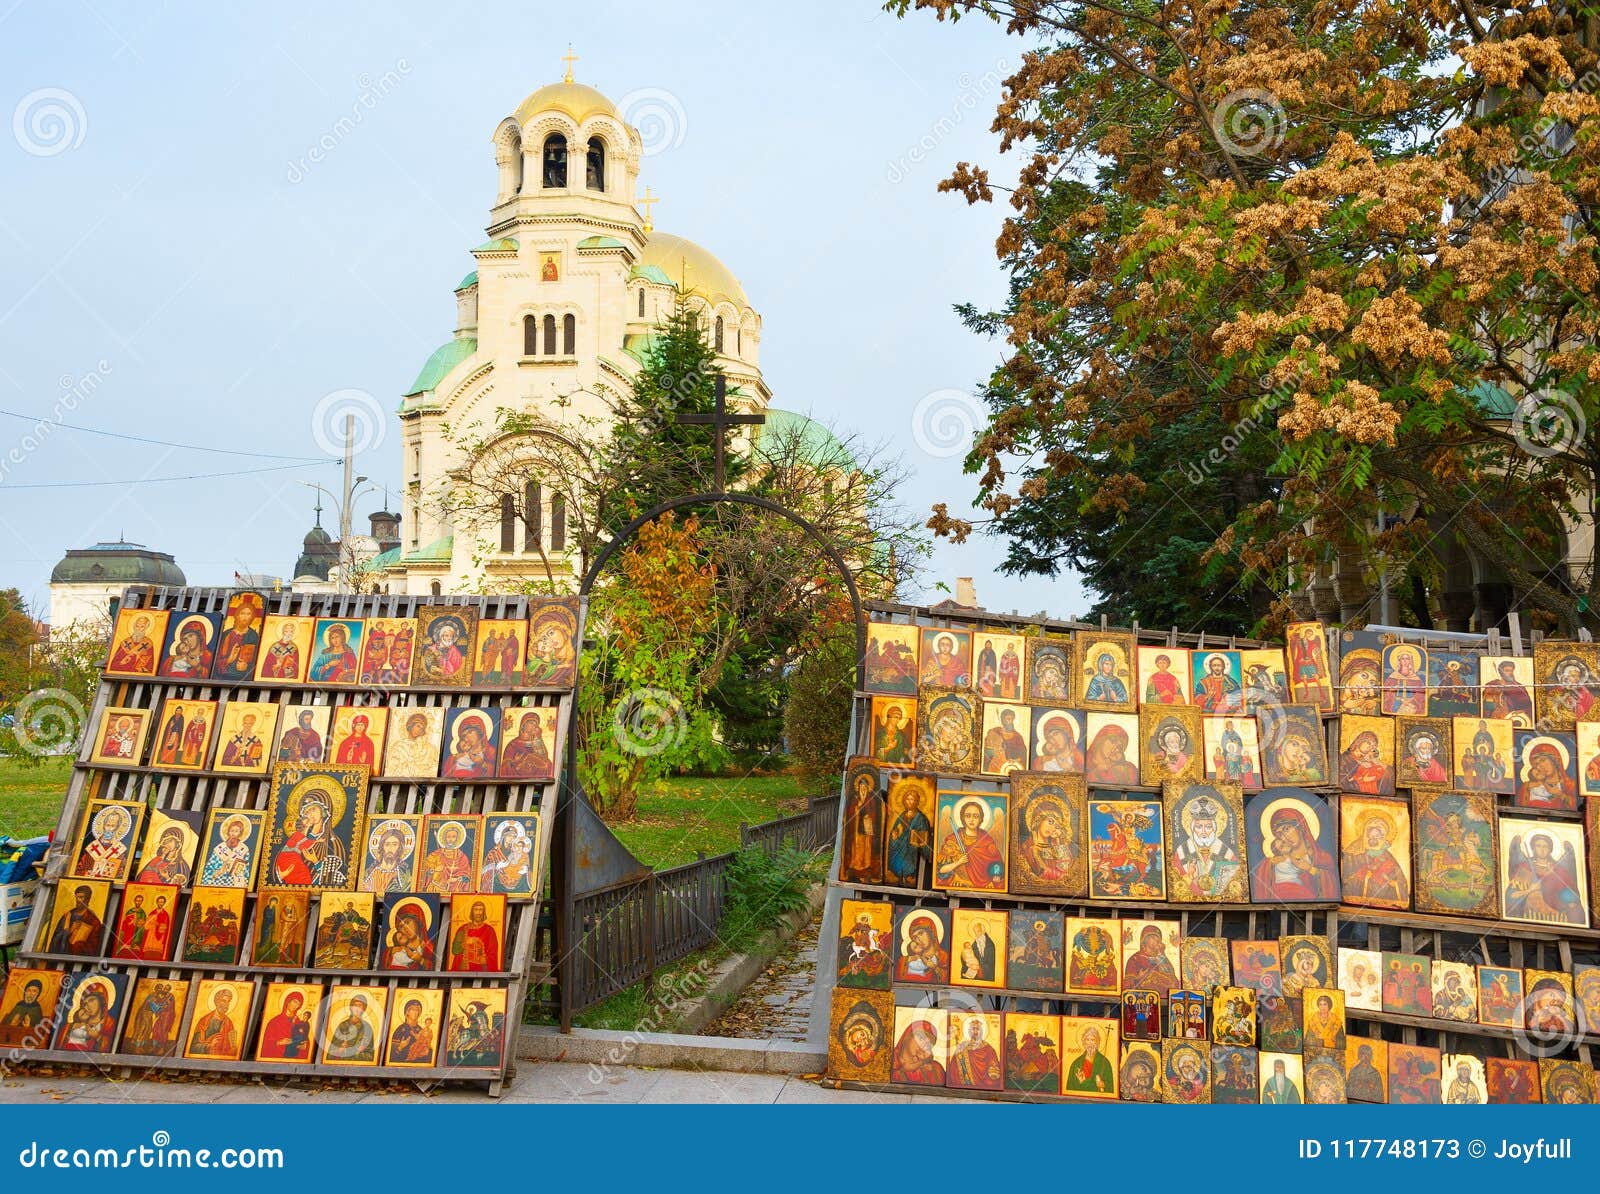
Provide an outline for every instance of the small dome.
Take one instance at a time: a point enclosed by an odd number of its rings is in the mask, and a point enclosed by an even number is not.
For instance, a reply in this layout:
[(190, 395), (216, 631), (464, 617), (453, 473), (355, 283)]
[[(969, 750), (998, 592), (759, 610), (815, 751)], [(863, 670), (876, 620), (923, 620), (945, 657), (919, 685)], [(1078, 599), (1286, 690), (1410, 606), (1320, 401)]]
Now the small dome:
[(454, 367), (477, 351), (477, 340), (473, 337), (459, 337), (449, 341), (431, 354), (418, 376), (405, 393), (407, 397), (432, 391)]
[(514, 118), (519, 125), (525, 125), (533, 117), (542, 112), (556, 110), (569, 116), (580, 125), (592, 115), (603, 115), (620, 119), (620, 115), (614, 104), (599, 91), (584, 84), (562, 82), (541, 87), (529, 95), (515, 110)]
[(154, 551), (140, 544), (119, 541), (100, 543), (86, 549), (70, 549), (53, 569), (50, 578), (52, 584), (149, 584), (182, 587), (188, 582), (170, 554)]
[(689, 294), (697, 294), (711, 302), (726, 299), (741, 307), (750, 307), (749, 302), (738, 280), (716, 256), (701, 246), (684, 238), (656, 231), (649, 234), (639, 262), (640, 267), (656, 267), (674, 284)]
[(331, 536), (318, 524), (312, 528), (304, 537), (303, 544), (308, 547), (332, 543)]

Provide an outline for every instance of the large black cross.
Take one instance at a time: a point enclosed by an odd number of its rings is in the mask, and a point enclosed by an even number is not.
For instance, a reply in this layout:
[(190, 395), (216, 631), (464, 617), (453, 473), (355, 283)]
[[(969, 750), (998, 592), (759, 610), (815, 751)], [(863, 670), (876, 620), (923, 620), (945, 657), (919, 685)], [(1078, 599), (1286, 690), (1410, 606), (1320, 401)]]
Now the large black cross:
[(726, 431), (731, 427), (741, 425), (760, 425), (765, 423), (765, 414), (748, 414), (730, 413), (727, 408), (725, 376), (719, 371), (715, 377), (715, 403), (713, 412), (704, 414), (681, 414), (676, 417), (676, 422), (684, 425), (710, 425), (714, 430), (715, 493), (721, 494), (725, 492)]

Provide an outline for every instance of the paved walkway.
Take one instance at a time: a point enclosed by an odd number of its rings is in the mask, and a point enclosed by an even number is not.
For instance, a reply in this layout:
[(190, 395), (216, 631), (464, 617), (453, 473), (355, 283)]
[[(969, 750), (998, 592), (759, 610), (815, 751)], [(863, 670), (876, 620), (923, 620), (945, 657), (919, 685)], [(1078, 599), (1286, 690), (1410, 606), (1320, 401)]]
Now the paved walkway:
[(736, 1003), (704, 1030), (705, 1035), (745, 1039), (803, 1041), (807, 1039), (815, 981), (816, 952), (820, 922), (819, 917), (813, 919), (750, 985)]

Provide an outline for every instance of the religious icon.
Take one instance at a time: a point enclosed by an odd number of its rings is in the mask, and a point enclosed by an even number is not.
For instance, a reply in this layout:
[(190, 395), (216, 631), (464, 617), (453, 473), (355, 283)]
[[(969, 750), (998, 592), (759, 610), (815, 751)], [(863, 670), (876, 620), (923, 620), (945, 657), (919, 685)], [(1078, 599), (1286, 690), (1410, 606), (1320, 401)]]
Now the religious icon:
[(1582, 1031), (1590, 1035), (1600, 1035), (1600, 966), (1584, 964), (1578, 964), (1573, 967), (1572, 978), (1579, 1024)]
[(1531, 728), (1534, 722), (1534, 671), (1532, 658), (1519, 656), (1484, 656), (1481, 661), (1481, 711), (1484, 718), (1509, 720), (1516, 728)]
[(1308, 987), (1303, 989), (1301, 996), (1303, 1007), (1303, 1041), (1306, 1049), (1314, 1048), (1343, 1051), (1346, 1041), (1345, 1000), (1343, 991), (1339, 989)]
[(1309, 1038), (1303, 1057), (1305, 1100), (1308, 1105), (1323, 1105), (1344, 1104), (1348, 1101), (1346, 1088), (1345, 1059), (1342, 1045), (1338, 1052), (1311, 1048)]
[(921, 629), (921, 688), (970, 689), (972, 685), (972, 636), (969, 630), (925, 628)]
[(1190, 706), (1190, 653), (1187, 649), (1163, 647), (1139, 646), (1137, 650), (1140, 702), (1142, 706)]
[(178, 925), (176, 918), (178, 888), (172, 885), (137, 882), (131, 882), (123, 889), (120, 909), (114, 925), (112, 957), (138, 961), (165, 962), (172, 958)]
[(169, 770), (203, 770), (208, 759), (213, 728), (217, 715), (217, 702), (212, 700), (193, 700), (168, 697), (164, 703), (156, 724), (156, 736), (151, 765)]
[(107, 677), (118, 676), (137, 678), (153, 677), (157, 671), (160, 650), (170, 616), (170, 611), (122, 608), (118, 610), (104, 673)]
[(375, 896), (369, 892), (338, 894), (325, 894), (319, 902), (319, 918), (315, 935), (314, 965), (320, 969), (366, 969), (370, 964), (375, 918)]
[(1001, 1090), (1004, 1084), (998, 1046), (1001, 1041), (1001, 1014), (994, 1013), (951, 1011), (949, 1028), (949, 1054), (946, 1066), (946, 1087), (954, 1089)]
[(1367, 645), (1352, 645), (1343, 640), (1354, 640), (1354, 634), (1363, 632), (1346, 632), (1342, 635), (1339, 674), (1338, 704), (1340, 713), (1372, 716), (1381, 713), (1382, 673), (1382, 657), (1378, 648)]
[(360, 655), (364, 626), (363, 620), (358, 619), (321, 618), (316, 621), (307, 684), (357, 684), (360, 679)]
[(1136, 679), (1134, 674), (1135, 640), (1131, 633), (1101, 631), (1097, 632), (1079, 632), (1077, 643), (1081, 650), (1076, 669), (1077, 706), (1084, 708), (1131, 714), (1137, 709)]
[(1335, 902), (1339, 894), (1338, 866), (1332, 851), (1334, 836), (1333, 818), (1324, 800), (1300, 789), (1269, 789), (1251, 797), (1246, 806), (1247, 857), (1251, 868), (1251, 900), (1260, 903)]
[(1415, 907), (1421, 911), (1493, 917), (1497, 916), (1495, 813), (1493, 794), (1470, 792), (1435, 793), (1418, 791), (1413, 796), (1416, 812), (1416, 873)]
[(1540, 810), (1577, 811), (1581, 808), (1577, 785), (1576, 744), (1573, 733), (1544, 733), (1534, 730), (1515, 731), (1515, 784), (1512, 802), (1516, 807)]
[(1139, 718), (1133, 714), (1108, 713), (1097, 711), (1089, 712), (1086, 719), (1088, 744), (1084, 772), (1087, 782), (1093, 786), (1130, 788), (1140, 783), (1137, 743), (1140, 735)]
[(1259, 1102), (1258, 1057), (1256, 1049), (1248, 1047), (1213, 1045), (1210, 1053), (1213, 1067), (1212, 1092), (1212, 1104), (1241, 1105), (1254, 1105)]
[(310, 919), (310, 894), (305, 891), (282, 890), (263, 893), (258, 900), (251, 959), (252, 965), (297, 968), (305, 965), (307, 937)]
[(100, 954), (110, 893), (110, 882), (64, 878), (57, 883), (51, 912), (41, 931), (48, 931), (42, 952), (60, 956), (95, 957)]
[(894, 906), (888, 902), (846, 899), (840, 905), (840, 938), (837, 948), (836, 984), (841, 987), (878, 990), (889, 990), (891, 983), (891, 953)]
[(1220, 938), (1187, 936), (1180, 944), (1180, 971), (1185, 988), (1210, 996), (1217, 988), (1231, 983), (1231, 971), (1227, 941)]
[(1120, 990), (1120, 940), (1118, 922), (1110, 919), (1068, 917), (1066, 921), (1067, 958), (1066, 989), (1067, 993), (1116, 998)]
[(1282, 991), (1285, 995), (1299, 997), (1308, 987), (1329, 988), (1332, 984), (1334, 971), (1331, 950), (1326, 937), (1315, 935), (1289, 935), (1280, 938), (1278, 943), (1281, 962)]
[(1210, 1051), (1206, 1044), (1182, 1039), (1176, 1040), (1169, 1039), (1162, 1042), (1163, 1071), (1162, 1086), (1165, 1103), (1186, 1105), (1209, 1104), (1212, 1100)]
[[(891, 1052), (889, 1037), (894, 1015), (893, 997), (889, 991), (864, 991), (835, 988), (830, 1013), (828, 1073), (836, 1079), (870, 1083), (882, 1083), (889, 1081)], [(998, 1062), (996, 1062), (994, 1090), (999, 1088)]]
[(262, 886), (331, 890), (352, 890), (356, 884), (355, 845), (361, 839), (366, 813), (368, 771), (362, 767), (297, 764), (276, 764), (272, 771), (267, 821), (268, 839)]
[(54, 1049), (63, 1051), (104, 1054), (113, 1052), (117, 1024), (128, 979), (127, 975), (117, 972), (84, 971), (68, 975), (60, 996), (55, 1023)]
[(950, 982), (951, 967), (950, 936), (950, 914), (947, 909), (930, 907), (895, 907), (894, 912), (894, 983), (946, 984)]
[(269, 765), (268, 744), (272, 742), (279, 708), (275, 703), (229, 700), (222, 708), (218, 724), (217, 751), (213, 766), (215, 771), (245, 774), (265, 774)]
[(1384, 1012), (1420, 1017), (1432, 1016), (1431, 991), (1431, 959), (1422, 956), (1384, 952), (1383, 959), (1382, 1008)]
[(1180, 986), (1178, 971), (1179, 959), (1180, 925), (1175, 921), (1121, 920), (1119, 924), (1121, 948), (1121, 988), (1153, 991), (1162, 997)]
[(307, 1063), (311, 1061), (316, 1038), (317, 1018), (323, 999), (323, 989), (320, 984), (283, 981), (271, 981), (266, 986), (256, 1051), (256, 1060), (266, 1062)]
[(973, 645), (976, 652), (973, 685), (978, 695), (986, 701), (991, 699), (1008, 702), (1020, 702), (1022, 698), (1022, 676), (1025, 641), (1021, 635), (994, 633), (985, 630), (975, 632)]
[(445, 708), (439, 707), (409, 707), (393, 706), (388, 711), (389, 731), (383, 759), (382, 774), (389, 778), (433, 778), (437, 776), (442, 749)]
[(127, 878), (132, 865), (140, 822), (145, 809), (141, 802), (97, 798), (89, 801), (83, 816), (81, 836), (74, 852), (71, 873), (73, 877), (120, 882)]
[(1238, 651), (1193, 651), (1191, 655), (1192, 685), (1192, 702), (1204, 712), (1210, 714), (1243, 713), (1242, 661)]
[[(1247, 713), (1257, 714), (1262, 707), (1273, 707), (1290, 704), (1288, 677), (1282, 649), (1247, 649), (1239, 652), (1244, 708)], [(1315, 712), (1315, 706), (1306, 706)]]
[(1479, 658), (1476, 654), (1430, 649), (1427, 654), (1428, 672), (1427, 715), (1431, 717), (1449, 717), (1478, 716), (1481, 711)]
[(222, 623), (222, 629), (214, 659), (212, 673), (213, 678), (228, 681), (246, 681), (254, 677), (262, 641), (261, 634), (265, 610), (265, 598), (263, 594), (251, 591), (238, 591), (230, 596)]
[(1259, 790), (1262, 784), (1258, 727), (1254, 716), (1203, 716), (1202, 721), (1204, 764), (1205, 777), (1211, 780), (1236, 785), (1247, 791)]
[(1027, 771), (1029, 762), (1029, 734), (1031, 727), (1031, 711), (1027, 706), (1003, 704), (987, 700), (981, 702), (982, 728), (980, 772), (986, 775), (1003, 776), (1015, 771)]
[(1537, 1061), (1522, 1059), (1508, 1059), (1489, 1057), (1485, 1062), (1485, 1082), (1489, 1104), (1518, 1105), (1537, 1103), (1542, 1098), (1539, 1068)]
[(1381, 953), (1375, 950), (1359, 949), (1341, 946), (1338, 950), (1338, 986), (1344, 992), (1346, 1006), (1352, 1009), (1381, 1012), (1383, 962)]
[(1583, 828), (1576, 823), (1531, 820), (1502, 816), (1499, 823), (1501, 905), (1504, 919), (1538, 924), (1587, 926), (1590, 922), (1589, 899), (1585, 875), (1580, 865), (1584, 855)]
[(1509, 720), (1467, 717), (1457, 717), (1452, 720), (1454, 782), (1459, 790), (1509, 793), (1515, 790), (1516, 783), (1513, 763), (1515, 758), (1513, 723)]
[(1392, 1105), (1438, 1105), (1441, 1097), (1441, 1056), (1440, 1049), (1392, 1042), (1387, 1045), (1388, 1061), (1388, 1102)]
[[(1341, 869), (1343, 900), (1350, 905), (1405, 910), (1411, 906), (1411, 853), (1410, 806), (1405, 800), (1345, 796), (1340, 798)], [(1416, 799), (1425, 801), (1427, 793), (1417, 792)]]
[[(172, 1057), (177, 1052), (179, 1028), (190, 985), (189, 981), (152, 977), (141, 977), (136, 982), (128, 1005), (130, 1009), (118, 1050), (129, 1055), (153, 1057)], [(0, 1043), (4, 1043), (1, 1029)]]
[(1536, 682), (1537, 723), (1547, 731), (1571, 731), (1578, 720), (1589, 720), (1600, 693), (1600, 644), (1545, 640), (1534, 644), (1533, 666)]
[(303, 682), (310, 662), (316, 619), (303, 616), (267, 615), (263, 621), (259, 640), (266, 645), (260, 649), (254, 673), (255, 680), (294, 683)]
[(1013, 908), (1007, 917), (1006, 982), (1008, 987), (1015, 990), (1062, 992), (1064, 980), (1064, 921), (1061, 912)]
[(1380, 1039), (1348, 1036), (1345, 1048), (1345, 1089), (1347, 1101), (1377, 1104), (1387, 1103), (1387, 1072), (1388, 1066), (1387, 1043)]
[(47, 1048), (54, 1033), (56, 1011), (66, 975), (64, 971), (15, 965), (10, 968), (0, 998), (0, 1047), (17, 1050), (42, 1050)]
[(1061, 1026), (1057, 1016), (1017, 1012), (1005, 1013), (1002, 1021), (1005, 1034), (1004, 1055), (1004, 1088), (1011, 1091), (1058, 1093), (1061, 1083)]
[(539, 885), (537, 850), (539, 838), (539, 813), (491, 813), (485, 816), (484, 851), (478, 877), (477, 891), (505, 895), (510, 898), (527, 898), (535, 894)]
[(473, 889), (480, 863), (482, 824), (482, 816), (462, 814), (431, 814), (423, 818), (422, 851), (417, 890), (443, 896), (469, 892)]
[(1121, 1037), (1123, 1041), (1148, 1042), (1159, 1042), (1162, 1036), (1161, 1009), (1161, 996), (1153, 991), (1123, 989), (1121, 1005)]
[(1080, 1097), (1113, 1100), (1117, 1098), (1118, 1022), (1116, 1018), (1099, 1018), (1064, 1016), (1061, 1020), (1061, 1042), (1060, 1055), (1064, 1062), (1061, 1080), (1061, 1093)]
[(472, 660), (474, 685), (480, 687), (507, 687), (520, 680), (524, 672), (524, 635), (526, 631), (526, 620), (486, 619), (479, 620)]
[(90, 763), (117, 766), (137, 766), (142, 760), (152, 716), (152, 710), (117, 707), (108, 707), (103, 711), (98, 729), (91, 739)]
[(504, 740), (498, 771), (499, 778), (547, 781), (555, 779), (559, 711), (554, 707), (509, 708), (503, 712)]
[(139, 865), (132, 877), (138, 882), (179, 886), (189, 886), (200, 841), (200, 835), (204, 814), (198, 810), (158, 808), (151, 810), (141, 849)]
[(880, 763), (909, 768), (913, 762), (916, 740), (917, 718), (917, 702), (908, 698), (875, 696), (871, 698), (869, 734), (869, 755)]
[(1327, 782), (1328, 774), (1325, 739), (1321, 720), (1315, 709), (1309, 706), (1280, 705), (1259, 707), (1258, 714), (1261, 742), (1264, 780), (1269, 785), (1320, 785)]
[(1230, 942), (1234, 982), (1263, 994), (1283, 994), (1283, 979), (1278, 942), (1274, 940), (1236, 940)]
[[(844, 809), (839, 873), (842, 882), (878, 883), (883, 881), (884, 800), (881, 793), (882, 769), (872, 758), (856, 757), (850, 760), (846, 768)], [(911, 874), (909, 883), (902, 877), (896, 881), (909, 886), (916, 884), (916, 859), (910, 859)]]
[(1167, 820), (1168, 867), (1170, 898), (1179, 902), (1249, 902), (1244, 843), (1240, 836), (1244, 817), (1242, 792), (1236, 785), (1169, 780), (1164, 791)]
[(489, 779), (495, 777), (500, 746), (501, 711), (498, 707), (478, 708), (462, 706), (447, 709), (444, 725), (444, 755), (440, 775), (447, 779)]
[(868, 642), (864, 664), (864, 692), (885, 695), (915, 696), (918, 691), (920, 635), (917, 626), (868, 621)]
[(1166, 896), (1162, 807), (1159, 800), (1090, 800), (1089, 805), (1089, 865), (1091, 898), (1150, 900), (1164, 900)]
[(1524, 1025), (1538, 1044), (1570, 1041), (1579, 1031), (1571, 976), (1565, 972), (1528, 969), (1523, 976), (1527, 993), (1524, 1006)]
[(384, 914), (377, 968), (383, 970), (413, 970), (432, 971), (436, 969), (437, 941), (441, 910), (440, 897), (422, 892), (388, 896), (384, 902)]
[[(967, 693), (923, 689), (915, 704), (895, 698), (872, 698), (872, 731), (873, 757), (883, 758), (877, 747), (882, 742), (884, 754), (905, 755), (902, 765), (910, 766), (910, 743), (916, 742), (915, 754), (924, 770), (941, 774), (976, 774), (980, 766), (977, 703)], [(893, 703), (891, 708), (879, 708), (879, 700)]]
[(1085, 791), (1082, 778), (1038, 773), (1014, 773), (1011, 779), (1010, 861), (1011, 869), (1009, 890), (1015, 893), (1081, 897), (1087, 894)]
[(391, 892), (405, 892), (415, 889), (418, 864), (416, 845), (420, 830), (421, 815), (385, 814), (368, 821), (359, 870), (358, 890), (384, 896)]
[(1477, 1021), (1477, 994), (1475, 968), (1470, 964), (1435, 958), (1431, 970), (1431, 987), (1432, 1013), (1435, 1018), (1472, 1022)]
[(1031, 770), (1077, 775), (1084, 774), (1085, 760), (1084, 746), (1086, 739), (1084, 711), (1041, 707), (1032, 709), (1032, 737)]
[[(1588, 873), (1589, 891), (1600, 894), (1600, 799), (1586, 800), (1584, 821), (1588, 842), (1596, 844), (1588, 853)], [(1596, 908), (1594, 912), (1596, 926), (1600, 926), (1600, 908)]]
[(444, 993), (443, 989), (403, 987), (396, 989), (383, 1062), (386, 1066), (431, 1067), (437, 1065), (437, 1050), (440, 1028), (443, 1021)]
[[(322, 1063), (326, 1065), (375, 1066), (378, 1061), (380, 1038), (386, 1019), (388, 988), (380, 986), (335, 986), (328, 993), (328, 1009), (322, 1032)], [(459, 989), (451, 993), (480, 996), (483, 992)]]
[(1390, 716), (1413, 717), (1425, 717), (1427, 710), (1427, 652), (1421, 648), (1408, 644), (1390, 644), (1382, 649), (1382, 712)]
[(1397, 783), (1407, 788), (1447, 788), (1451, 781), (1452, 739), (1451, 722), (1443, 718), (1399, 717), (1396, 729), (1399, 753)]
[(1119, 1072), (1119, 1097), (1121, 1101), (1140, 1103), (1158, 1103), (1162, 1101), (1161, 1078), (1162, 1061), (1159, 1048), (1148, 1043), (1123, 1042)]
[(1483, 966), (1477, 966), (1478, 1005), (1478, 1021), (1485, 1025), (1506, 1028), (1519, 1029), (1524, 1027), (1524, 977), (1521, 969)]
[(470, 687), (473, 672), (470, 654), (478, 621), (477, 609), (466, 606), (425, 606), (418, 613), (418, 636), (412, 682), (420, 686)]
[(1260, 994), (1257, 1003), (1259, 1045), (1264, 1050), (1300, 1053), (1303, 1047), (1303, 998), (1295, 996)]
[(1600, 798), (1600, 721), (1586, 721), (1577, 723), (1575, 730), (1576, 744), (1576, 770), (1579, 792), (1583, 797)]
[(950, 1013), (939, 1007), (895, 1007), (894, 1012), (894, 1052), (890, 1059), (890, 1082), (904, 1082), (915, 1087), (942, 1087), (944, 1083), (944, 1061), (949, 1051), (949, 1033)]
[(1254, 1046), (1256, 1039), (1256, 1017), (1259, 992), (1255, 988), (1247, 986), (1219, 986), (1213, 995), (1212, 1028), (1213, 1040), (1219, 1044), (1239, 1046)]
[(342, 767), (364, 767), (370, 769), (370, 774), (377, 774), (377, 764), (382, 757), (388, 722), (389, 711), (386, 707), (352, 706), (338, 706), (333, 711), (332, 726), (327, 740), (331, 762)]
[(1026, 638), (1026, 701), (1033, 705), (1061, 707), (1072, 702), (1073, 659), (1073, 642), (1069, 635), (1044, 635)]
[(1008, 798), (1006, 794), (972, 792), (958, 789), (938, 791), (934, 849), (933, 884), (939, 889), (1001, 892), (1007, 891), (1007, 842)]
[(196, 886), (250, 888), (254, 886), (264, 835), (265, 813), (257, 810), (216, 808), (211, 811), (202, 840), (200, 870)]
[(170, 615), (169, 626), (161, 652), (157, 674), (162, 677), (192, 683), (203, 683), (210, 679), (220, 624), (220, 615), (191, 612), (174, 612)]
[(953, 982), (961, 986), (1003, 988), (1007, 985), (1006, 965), (1007, 959), (1003, 940), (1008, 929), (1004, 910), (957, 909), (952, 912), (952, 948)]
[(235, 964), (239, 961), (244, 928), (245, 894), (241, 888), (196, 887), (191, 896), (184, 922), (181, 958), (184, 962)]
[(577, 670), (579, 611), (577, 600), (569, 598), (529, 600), (527, 644), (526, 686), (535, 689), (571, 689), (575, 681)]
[(239, 1061), (244, 1047), (244, 1035), (249, 1019), (254, 987), (249, 981), (201, 979), (194, 982), (194, 999), (192, 1016), (183, 1052), (184, 1058), (229, 1061)]
[(446, 1066), (462, 1069), (475, 1068), (497, 1070), (503, 1067), (506, 1040), (508, 992), (506, 988), (457, 988), (451, 989), (444, 1038), (444, 1062)]
[(1202, 718), (1198, 710), (1185, 706), (1144, 708), (1139, 715), (1140, 737), (1140, 771), (1144, 784), (1158, 787), (1169, 781), (1200, 780), (1204, 774)]
[(1206, 1005), (1208, 996), (1196, 990), (1175, 990), (1168, 993), (1168, 1035), (1174, 1038), (1204, 1041), (1208, 1038)]
[(556, 282), (560, 281), (561, 255), (559, 251), (542, 251), (538, 253), (541, 282)]
[(1298, 1105), (1303, 1103), (1303, 1059), (1299, 1054), (1263, 1050), (1259, 1055), (1260, 1079), (1260, 1103), (1264, 1105)]
[(1548, 1105), (1592, 1104), (1596, 1102), (1595, 1073), (1587, 1063), (1564, 1059), (1540, 1058), (1539, 1063), (1540, 1082), (1543, 1102)]
[(1318, 622), (1292, 622), (1287, 625), (1285, 648), (1289, 663), (1289, 681), (1292, 700), (1297, 703), (1310, 705), (1325, 715), (1336, 711), (1328, 659), (1326, 629)]
[(279, 732), (273, 755), (273, 762), (316, 763), (324, 761), (328, 756), (328, 735), (333, 709), (327, 706), (309, 705), (289, 705), (284, 708), (279, 724)]
[[(360, 662), (357, 680), (360, 684), (380, 689), (391, 689), (409, 684), (414, 652), (416, 626), (414, 618), (370, 618), (366, 620), (360, 648)], [(521, 623), (517, 623), (519, 639), (521, 632)]]
[(506, 915), (506, 898), (501, 895), (480, 894), (470, 895), (451, 895), (450, 913), (451, 925), (448, 945), (446, 969), (454, 972), (473, 973), (501, 972), (505, 969), (503, 953)]
[(1395, 791), (1395, 759), (1394, 718), (1346, 714), (1341, 717), (1339, 725), (1340, 749), (1338, 760), (1338, 780), (1341, 791), (1368, 795), (1393, 795)]
[[(886, 806), (881, 813), (888, 818), (883, 857), (885, 882), (908, 887), (917, 887), (922, 861), (931, 856), (936, 796), (935, 782), (932, 776), (914, 773), (891, 773)], [(874, 805), (869, 801), (859, 807), (854, 825), (867, 831), (862, 836), (849, 838), (851, 847), (865, 850), (871, 846), (871, 825), (860, 822), (861, 813), (870, 816)], [(841, 869), (841, 878), (864, 882), (879, 881), (865, 876), (876, 873), (870, 865), (863, 865), (858, 874), (857, 863), (866, 864), (867, 858), (864, 854), (853, 859), (848, 877)]]

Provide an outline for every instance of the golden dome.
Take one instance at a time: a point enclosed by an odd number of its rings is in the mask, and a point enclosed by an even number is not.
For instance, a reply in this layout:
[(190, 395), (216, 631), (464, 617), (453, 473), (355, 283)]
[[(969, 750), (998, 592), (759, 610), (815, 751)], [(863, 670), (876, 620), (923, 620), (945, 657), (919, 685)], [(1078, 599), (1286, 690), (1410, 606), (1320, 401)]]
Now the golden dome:
[(580, 125), (590, 116), (603, 115), (621, 119), (618, 111), (613, 103), (599, 91), (589, 86), (572, 82), (562, 82), (541, 87), (529, 95), (515, 110), (514, 118), (519, 125), (526, 124), (531, 117), (543, 112), (553, 110), (563, 112)]
[(750, 307), (749, 302), (738, 280), (718, 258), (700, 245), (681, 237), (654, 231), (648, 235), (639, 263), (641, 267), (655, 266), (673, 283), (688, 293), (697, 294), (711, 302), (726, 299), (741, 307)]

